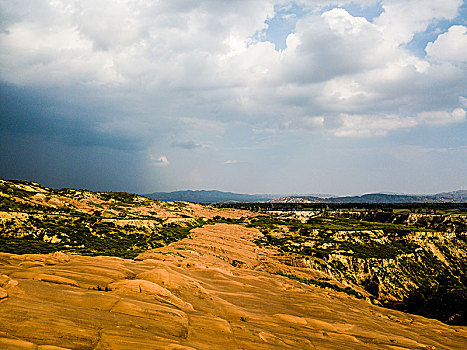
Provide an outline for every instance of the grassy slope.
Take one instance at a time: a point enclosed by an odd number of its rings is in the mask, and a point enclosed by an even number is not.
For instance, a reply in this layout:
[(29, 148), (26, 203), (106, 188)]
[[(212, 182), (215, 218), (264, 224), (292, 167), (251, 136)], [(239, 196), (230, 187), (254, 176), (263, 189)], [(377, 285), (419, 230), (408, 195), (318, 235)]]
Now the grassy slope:
[(29, 182), (14, 180), (0, 180), (0, 212), (3, 218), (0, 222), (0, 251), (19, 254), (30, 253), (48, 253), (58, 251), (70, 252), (85, 255), (108, 255), (126, 258), (133, 258), (143, 251), (162, 246), (186, 237), (191, 229), (205, 224), (206, 220), (192, 216), (184, 203), (160, 203), (133, 194), (105, 192), (100, 193), (82, 190), (62, 189), (58, 190), (48, 188)]

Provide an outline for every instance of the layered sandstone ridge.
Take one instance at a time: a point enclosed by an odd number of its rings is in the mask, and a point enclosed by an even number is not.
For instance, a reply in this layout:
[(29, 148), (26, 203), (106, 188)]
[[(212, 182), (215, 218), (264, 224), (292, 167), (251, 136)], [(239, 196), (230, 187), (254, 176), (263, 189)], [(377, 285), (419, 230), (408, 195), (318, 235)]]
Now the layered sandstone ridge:
[(308, 286), (287, 278), (269, 273), (291, 267), (280, 262), (276, 251), (256, 246), (252, 241), (262, 235), (258, 230), (237, 225), (217, 224), (192, 230), (189, 237), (165, 247), (142, 253), (136, 261), (110, 257), (88, 257), (58, 253), (46, 255), (24, 255), (0, 254), (0, 349), (278, 349), (461, 349), (467, 347), (467, 331), (465, 327), (448, 326), (438, 321), (375, 306), (342, 293)]

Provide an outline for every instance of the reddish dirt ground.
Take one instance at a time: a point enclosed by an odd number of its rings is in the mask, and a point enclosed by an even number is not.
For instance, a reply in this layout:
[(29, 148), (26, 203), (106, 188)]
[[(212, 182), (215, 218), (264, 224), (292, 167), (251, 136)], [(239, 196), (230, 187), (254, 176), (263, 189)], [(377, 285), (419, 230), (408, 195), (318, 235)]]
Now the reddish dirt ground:
[(467, 349), (467, 327), (448, 326), (438, 321), (379, 307), (338, 292), (309, 286), (265, 271), (285, 268), (274, 251), (257, 247), (252, 241), (261, 232), (236, 225), (218, 224), (192, 230), (190, 237), (165, 247), (141, 254), (136, 261), (109, 257), (87, 257), (57, 253), (46, 255), (22, 255), (0, 254), (0, 349), (36, 349), (40, 350), (75, 349), (422, 349)]

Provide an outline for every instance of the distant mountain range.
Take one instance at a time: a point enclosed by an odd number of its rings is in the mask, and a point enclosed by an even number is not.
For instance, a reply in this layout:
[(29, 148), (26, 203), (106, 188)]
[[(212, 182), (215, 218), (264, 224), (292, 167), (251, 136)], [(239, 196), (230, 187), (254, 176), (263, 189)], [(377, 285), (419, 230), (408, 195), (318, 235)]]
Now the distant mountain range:
[(219, 191), (215, 190), (185, 190), (187, 191), (163, 192), (157, 192), (143, 195), (151, 199), (166, 201), (184, 201), (202, 203), (250, 202), (292, 203), (444, 203), (467, 202), (467, 190), (463, 190), (434, 194), (413, 195), (380, 193), (366, 194), (359, 196), (347, 196), (339, 197), (328, 195), (297, 195), (289, 196), (266, 194), (257, 194), (253, 195)]
[(212, 190), (184, 190), (186, 191), (164, 192), (157, 192), (149, 194), (145, 194), (144, 196), (154, 200), (169, 201), (184, 201), (200, 203), (207, 203), (240, 202), (266, 202), (280, 197), (284, 195), (254, 194), (256, 195), (227, 192)]
[(460, 190), (451, 192), (441, 193), (431, 195), (429, 194), (415, 195), (393, 194), (380, 193), (366, 194), (359, 196), (349, 196), (326, 198), (322, 198), (310, 196), (291, 196), (283, 197), (271, 200), (270, 202), (277, 203), (446, 203), (467, 202), (467, 190)]

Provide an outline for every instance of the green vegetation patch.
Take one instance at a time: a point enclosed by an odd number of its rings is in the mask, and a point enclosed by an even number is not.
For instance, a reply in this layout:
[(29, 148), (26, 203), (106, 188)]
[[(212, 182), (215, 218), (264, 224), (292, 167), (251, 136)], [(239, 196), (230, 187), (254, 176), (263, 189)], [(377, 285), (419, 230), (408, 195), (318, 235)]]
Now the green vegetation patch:
[(108, 201), (112, 199), (116, 201), (121, 202), (120, 204), (135, 204), (135, 200), (138, 196), (136, 194), (124, 192), (99, 192), (98, 194), (101, 199), (105, 201)]
[[(382, 259), (393, 258), (401, 254), (409, 254), (415, 252), (416, 246), (411, 243), (400, 238), (410, 232), (409, 228), (402, 225), (380, 224), (376, 225), (375, 231), (383, 231), (372, 236), (367, 231), (372, 231), (371, 226), (364, 222), (358, 227), (356, 220), (317, 218), (304, 223), (291, 219), (287, 220), (274, 218), (263, 217), (252, 220), (248, 226), (260, 228), (264, 236), (254, 242), (259, 245), (269, 245), (277, 247), (283, 252), (297, 253), (306, 256), (314, 256), (320, 258), (333, 254), (349, 255), (359, 258), (378, 258)], [(389, 226), (389, 230), (382, 230), (382, 226)]]
[[(332, 275), (342, 283), (356, 285), (365, 290), (386, 306), (438, 319), (451, 324), (464, 325), (466, 321), (467, 297), (466, 279), (467, 263), (461, 257), (466, 255), (467, 245), (465, 232), (445, 234), (428, 229), (404, 225), (400, 223), (384, 223), (337, 217), (314, 217), (303, 223), (295, 219), (268, 216), (251, 219), (248, 226), (258, 228), (264, 235), (254, 241), (257, 245), (275, 247), (281, 252), (303, 258), (310, 267)], [(286, 277), (308, 284), (353, 294), (352, 288), (341, 288), (327, 281), (301, 278), (285, 274)], [(392, 303), (385, 300), (397, 300)], [(437, 221), (445, 220), (437, 217)]]
[(206, 220), (205, 223), (206, 224), (208, 225), (220, 223), (235, 224), (243, 224), (246, 222), (246, 218), (239, 218), (239, 219), (220, 217), (222, 216), (219, 215), (215, 216), (211, 219)]
[(205, 224), (200, 221), (193, 221), (176, 224), (162, 224), (161, 227), (137, 226), (128, 225), (122, 226), (110, 221), (103, 221), (97, 217), (86, 215), (75, 217), (48, 215), (35, 216), (29, 215), (26, 219), (19, 221), (10, 220), (4, 223), (0, 235), (0, 251), (17, 254), (32, 253), (48, 253), (58, 251), (62, 251), (85, 255), (103, 255), (116, 256), (124, 258), (133, 258), (142, 252), (169, 244), (176, 241), (187, 237), (190, 230)]

